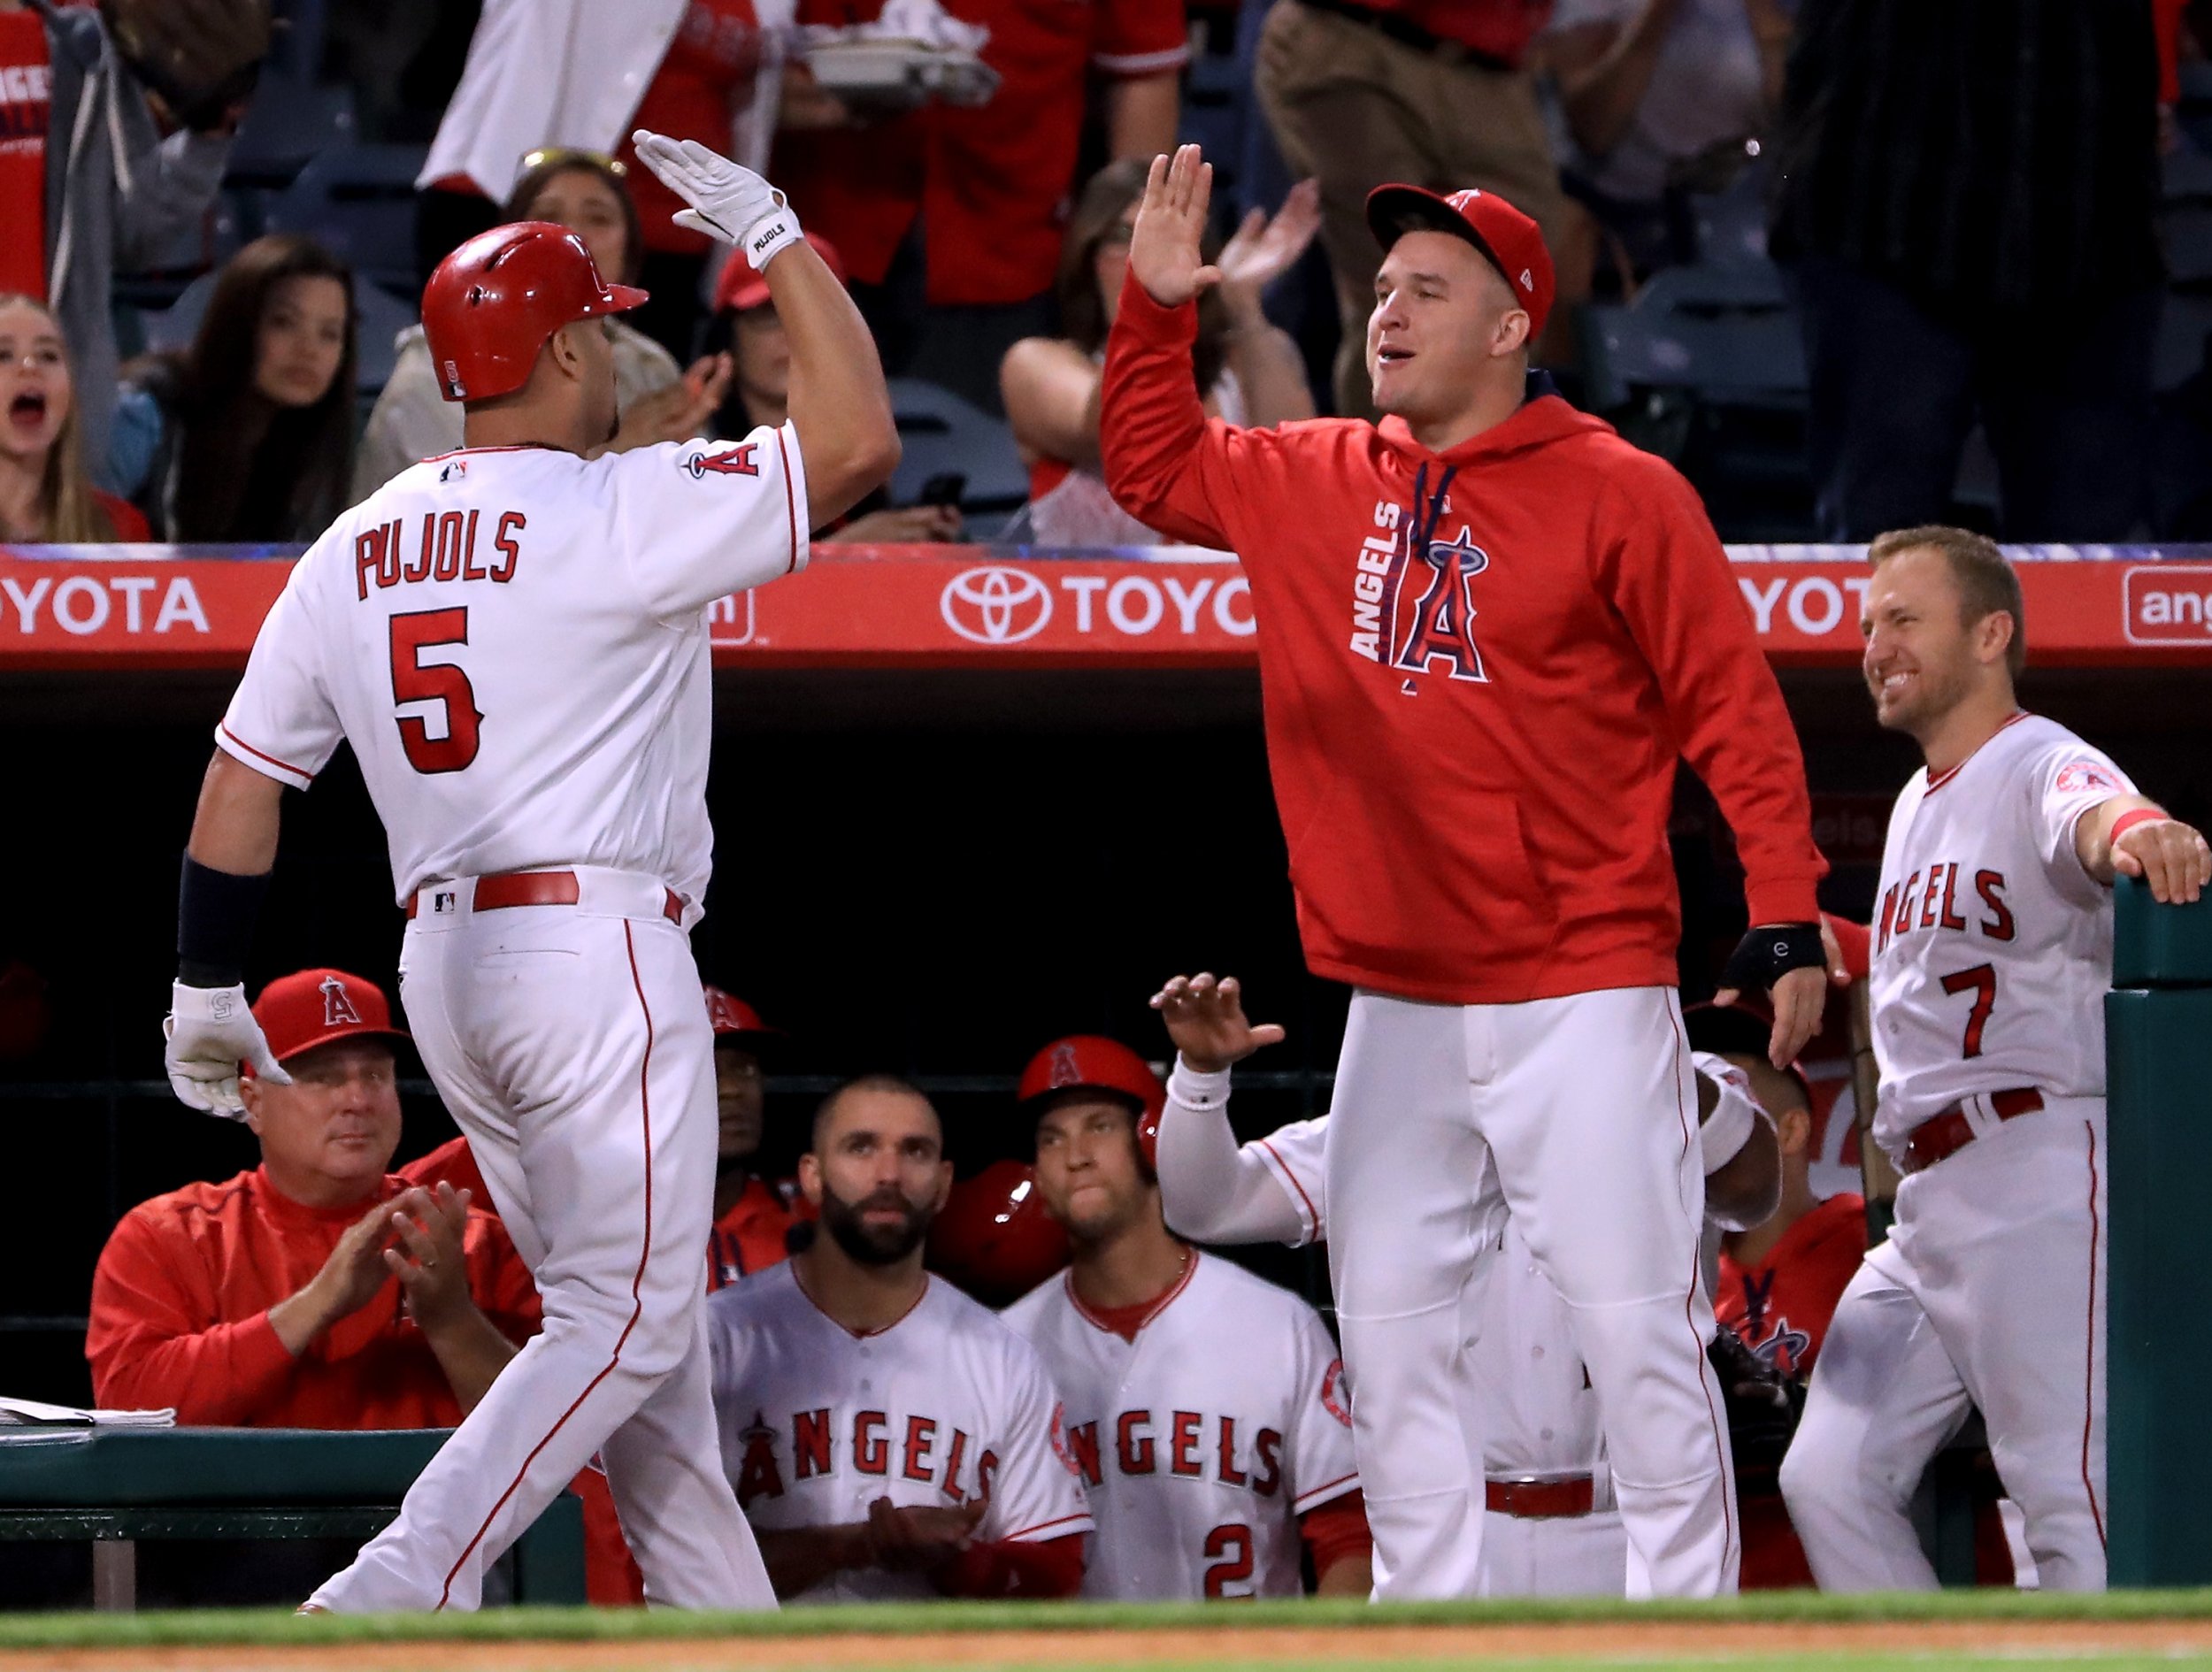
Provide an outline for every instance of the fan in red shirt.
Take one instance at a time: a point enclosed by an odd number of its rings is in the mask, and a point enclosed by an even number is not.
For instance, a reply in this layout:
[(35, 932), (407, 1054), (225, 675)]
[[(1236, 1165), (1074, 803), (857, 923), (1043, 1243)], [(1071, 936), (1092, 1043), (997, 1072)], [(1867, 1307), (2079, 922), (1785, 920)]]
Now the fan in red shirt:
[(1703, 1193), (1693, 1075), (1675, 992), (1679, 913), (1666, 836), (1678, 758), (1697, 770), (1736, 832), (1753, 925), (1725, 972), (1728, 988), (1774, 993), (1770, 1058), (1788, 1062), (1817, 1024), (1824, 992), (1809, 794), (1791, 723), (1724, 556), (1694, 493), (1674, 471), (1529, 380), (1526, 354), (1555, 288), (1536, 223), (1495, 195), (1383, 186), (1367, 202), (1384, 257), (1365, 345), (1379, 426), (1348, 418), (1242, 431), (1204, 415), (1190, 360), (1197, 292), (1220, 277), (1200, 256), (1211, 181), (1194, 146), (1153, 165), (1107, 356), (1101, 438), (1106, 479), (1122, 509), (1172, 537), (1238, 552), (1251, 584), (1268, 748), (1308, 967), (1354, 986), (1327, 1152), (1331, 1262), (1383, 1597), (1470, 1595), (1479, 1576), (1479, 1445), (1464, 1432), (1457, 1298), (1495, 1254), (1481, 1228), (1502, 1202), (1571, 1310), (1596, 1395), (1639, 1593), (1709, 1596), (1734, 1589), (1740, 1556), (1720, 1398), (1703, 1351), (1713, 1325), (1697, 1262)]
[(46, 142), (50, 113), (51, 68), (44, 21), (35, 11), (0, 8), (0, 225), (9, 228), (9, 235), (0, 242), (0, 293), (18, 293), (43, 301), (46, 294), (45, 249)]
[[(1048, 330), (1046, 301), (1061, 253), (1065, 204), (1074, 186), (1089, 79), (1102, 75), (1109, 158), (1150, 158), (1172, 144), (1179, 104), (1179, 72), (1189, 58), (1185, 0), (945, 0), (949, 14), (991, 30), (980, 57), (1002, 78), (990, 102), (978, 108), (931, 107), (891, 121), (795, 134), (779, 157), (777, 175), (808, 224), (837, 243), (890, 361), (910, 345), (917, 361), (893, 369), (930, 378), (990, 410), (998, 409), (997, 364), (1012, 341)], [(894, 298), (874, 296), (918, 219), (921, 233), (925, 303), (939, 315), (910, 346), (914, 321), (896, 319)], [(872, 21), (883, 0), (800, 0), (801, 23), (841, 26)], [(945, 326), (973, 326), (973, 340)]]

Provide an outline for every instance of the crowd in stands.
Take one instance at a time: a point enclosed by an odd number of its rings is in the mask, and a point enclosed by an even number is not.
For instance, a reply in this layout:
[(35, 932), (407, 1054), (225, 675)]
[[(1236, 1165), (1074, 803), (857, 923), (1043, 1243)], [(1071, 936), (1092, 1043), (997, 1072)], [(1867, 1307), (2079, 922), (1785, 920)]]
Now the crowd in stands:
[[(1803, 536), (1840, 540), (1962, 513), (2014, 540), (2123, 541), (2186, 525), (2212, 447), (2202, 425), (2204, 261), (2194, 233), (2210, 176), (2198, 8), (2185, 0), (2032, 0), (1992, 8), (1760, 0), (1121, 0), (1056, 9), (971, 0), (481, 0), (472, 37), (414, 0), (426, 46), (413, 64), (348, 63), (349, 0), (275, 0), (278, 50), (253, 93), (180, 116), (150, 89), (82, 0), (0, 0), (0, 280), (11, 353), (0, 533), (19, 542), (119, 539), (294, 544), (410, 464), (459, 444), (417, 326), (384, 342), (384, 321), (414, 304), (404, 251), (365, 252), (340, 224), (268, 226), (269, 143), (286, 110), (341, 94), (393, 131), (432, 130), (415, 159), (413, 281), (461, 240), (503, 219), (549, 219), (578, 231), (607, 275), (647, 287), (652, 304), (614, 327), (625, 411), (612, 449), (739, 433), (781, 415), (784, 360), (765, 291), (630, 156), (638, 125), (707, 143), (769, 172), (849, 280), (894, 379), (948, 392), (965, 421), (1018, 447), (1033, 493), (1006, 535), (1044, 546), (1147, 544), (1157, 538), (1110, 502), (1095, 473), (1098, 369), (1142, 164), (1181, 136), (1204, 137), (1224, 172), (1223, 286), (1210, 297), (1193, 368), (1217, 416), (1255, 426), (1369, 409), (1363, 341), (1378, 257), (1361, 206), (1384, 180), (1501, 192), (1541, 223), (1561, 277), (1539, 362), (1585, 403), (1680, 395), (1721, 424), (1706, 358), (1752, 343), (1769, 359), (1747, 375), (1795, 416)], [(996, 537), (1002, 526), (943, 480), (865, 507), (829, 537), (868, 543)], [(1667, 338), (1682, 388), (1659, 388), (1619, 348), (1665, 330), (1673, 307), (1702, 319), (1786, 316), (1792, 333)], [(851, 81), (840, 52), (882, 39), (923, 41), (970, 73), (933, 86)], [(1997, 479), (1980, 504), (1962, 470), (1978, 430)], [(333, 44), (320, 65), (284, 50), (285, 27)], [(141, 304), (212, 266), (169, 318)]]

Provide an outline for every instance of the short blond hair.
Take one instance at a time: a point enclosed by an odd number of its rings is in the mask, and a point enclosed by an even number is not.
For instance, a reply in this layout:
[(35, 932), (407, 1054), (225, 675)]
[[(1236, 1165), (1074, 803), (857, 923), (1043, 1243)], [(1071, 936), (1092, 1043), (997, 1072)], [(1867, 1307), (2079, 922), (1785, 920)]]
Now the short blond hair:
[(1970, 627), (2000, 610), (2009, 614), (2014, 629), (2005, 654), (2008, 671), (2016, 679), (2026, 661), (2024, 599), (2017, 573), (1997, 543), (1983, 535), (1950, 525), (1925, 525), (1883, 533), (1869, 546), (1870, 563), (1875, 567), (1908, 550), (1931, 549), (1942, 554), (1961, 594), (1962, 621)]

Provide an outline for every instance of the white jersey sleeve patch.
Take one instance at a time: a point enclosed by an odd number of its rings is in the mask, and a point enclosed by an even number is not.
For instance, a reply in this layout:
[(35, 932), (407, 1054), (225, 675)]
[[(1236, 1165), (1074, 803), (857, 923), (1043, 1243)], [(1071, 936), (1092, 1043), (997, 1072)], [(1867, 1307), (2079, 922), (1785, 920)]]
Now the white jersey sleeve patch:
[(1289, 1436), (1289, 1472), (1294, 1513), (1301, 1514), (1359, 1488), (1355, 1460), (1350, 1405), (1340, 1358), (1317, 1314), (1301, 1307), (1298, 1317), (1300, 1392), (1294, 1407), (1294, 1431)]
[(740, 441), (667, 443), (619, 455), (612, 488), (617, 512), (613, 524), (627, 535), (622, 559), (649, 611), (664, 618), (691, 615), (718, 599), (804, 568), (810, 551), (804, 468), (796, 430), (788, 423), (778, 428), (757, 428)]
[(1010, 1420), (1007, 1435), (1008, 1455), (999, 1462), (979, 1537), (992, 1542), (1044, 1542), (1092, 1530), (1093, 1522), (1087, 1497), (1067, 1441), (1062, 1402), (1034, 1350), (1022, 1338), (1019, 1354), (1006, 1354), (1016, 1378), (1010, 1389)]
[(327, 535), (296, 563), (289, 579), (257, 633), (247, 668), (217, 730), (217, 745), (242, 763), (294, 788), (306, 789), (328, 761), (344, 733), (322, 669), (320, 637), (315, 624), (312, 594), (317, 560), (331, 536)]
[(2133, 783), (2108, 757), (2077, 739), (2065, 738), (2041, 751), (2027, 763), (2025, 791), (2032, 799), (2034, 821), (2045, 865), (2062, 891), (2087, 901), (2101, 898), (2101, 888), (2083, 870), (2074, 844), (2080, 817), (2106, 801), (2138, 794)]

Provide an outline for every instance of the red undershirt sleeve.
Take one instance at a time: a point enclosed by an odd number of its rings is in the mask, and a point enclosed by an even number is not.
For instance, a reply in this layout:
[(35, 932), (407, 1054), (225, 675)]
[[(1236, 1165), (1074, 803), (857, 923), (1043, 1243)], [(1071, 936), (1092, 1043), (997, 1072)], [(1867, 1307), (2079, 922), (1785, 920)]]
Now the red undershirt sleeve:
[(1007, 1541), (973, 1545), (936, 1571), (937, 1587), (949, 1596), (977, 1599), (1064, 1598), (1076, 1594), (1084, 1574), (1084, 1534), (1075, 1534), (1054, 1539), (1031, 1542)]

